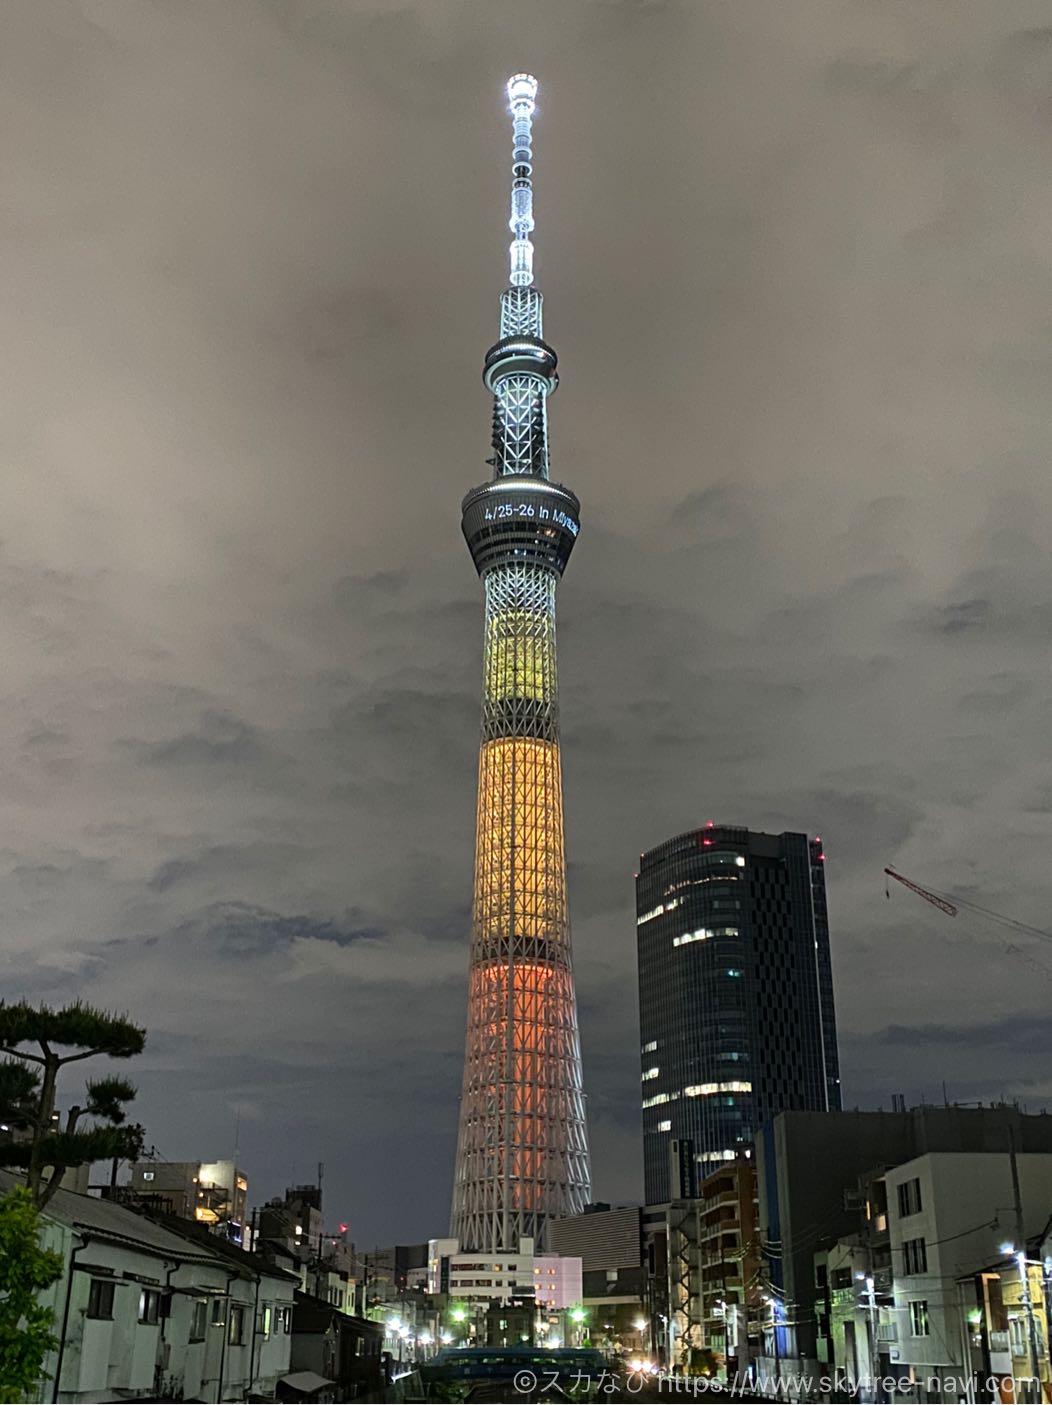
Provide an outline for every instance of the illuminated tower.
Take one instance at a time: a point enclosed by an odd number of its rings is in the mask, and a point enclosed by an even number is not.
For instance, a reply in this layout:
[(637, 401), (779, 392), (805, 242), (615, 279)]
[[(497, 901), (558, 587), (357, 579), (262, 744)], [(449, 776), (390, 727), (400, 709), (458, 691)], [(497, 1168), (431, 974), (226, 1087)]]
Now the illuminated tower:
[(484, 694), (480, 755), (468, 1023), (451, 1228), (463, 1251), (516, 1251), (523, 1236), (543, 1248), (547, 1218), (580, 1213), (589, 1197), (590, 1181), (566, 893), (555, 635), (555, 591), (579, 531), (579, 501), (571, 491), (550, 481), (546, 404), (557, 383), (555, 352), (542, 338), (542, 297), (533, 284), (531, 141), (537, 82), (520, 74), (508, 83), (514, 145), (511, 208), (510, 285), (501, 295), (500, 338), (485, 356), (483, 381), (493, 396), (493, 479), (469, 493), (463, 503), (463, 532), (485, 587)]

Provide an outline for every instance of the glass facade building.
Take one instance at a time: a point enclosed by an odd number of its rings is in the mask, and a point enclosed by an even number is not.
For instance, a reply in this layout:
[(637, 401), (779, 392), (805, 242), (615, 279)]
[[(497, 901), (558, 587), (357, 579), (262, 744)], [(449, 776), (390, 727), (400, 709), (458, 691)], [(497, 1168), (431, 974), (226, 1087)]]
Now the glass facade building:
[(767, 1119), (784, 1110), (839, 1110), (841, 1103), (822, 845), (819, 839), (796, 833), (773, 835), (713, 824), (675, 837), (642, 855), (636, 882), (645, 1189), (647, 1204), (662, 1204), (670, 1199), (670, 1148), (673, 1141), (692, 1141), (700, 1178), (735, 1156)]

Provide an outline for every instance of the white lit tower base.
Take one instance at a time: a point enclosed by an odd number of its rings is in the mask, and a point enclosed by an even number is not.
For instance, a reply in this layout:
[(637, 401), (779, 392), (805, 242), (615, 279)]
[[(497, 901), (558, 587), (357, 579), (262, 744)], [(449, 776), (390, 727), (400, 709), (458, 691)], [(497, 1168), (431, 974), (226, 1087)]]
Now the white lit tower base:
[(468, 1023), (451, 1227), (462, 1251), (515, 1252), (524, 1237), (543, 1250), (547, 1219), (580, 1213), (590, 1197), (590, 1180), (566, 892), (555, 636), (555, 591), (579, 530), (579, 503), (573, 492), (549, 481), (546, 403), (557, 384), (555, 352), (542, 340), (542, 296), (533, 286), (531, 126), (537, 83), (523, 74), (508, 82), (514, 137), (510, 287), (501, 296), (500, 339), (485, 356), (484, 382), (493, 395), (493, 480), (469, 492), (463, 504), (463, 531), (485, 588), (484, 695), (480, 757)]

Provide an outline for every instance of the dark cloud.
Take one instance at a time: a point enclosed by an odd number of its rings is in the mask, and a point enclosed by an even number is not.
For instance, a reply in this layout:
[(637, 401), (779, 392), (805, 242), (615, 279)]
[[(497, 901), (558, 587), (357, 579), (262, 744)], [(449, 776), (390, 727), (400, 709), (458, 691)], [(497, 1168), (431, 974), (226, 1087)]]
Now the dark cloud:
[(1012, 1049), (1040, 1054), (1052, 1051), (1052, 1031), (1047, 1020), (1034, 1017), (1025, 1017), (1009, 1022), (999, 1021), (982, 1025), (927, 1025), (911, 1026), (891, 1025), (872, 1036), (877, 1043), (912, 1049), (927, 1046), (943, 1046), (953, 1050), (965, 1045), (975, 1049)]
[(977, 921), (953, 923), (900, 889), (884, 899), (883, 864), (1041, 926), (1050, 901), (1047, 637), (1052, 627), (1047, 149), (1052, 83), (1046, 7), (1032, 0), (965, 10), (933, 28), (931, 8), (536, 2), (527, 33), (511, 1), (231, 1), (222, 7), (15, 0), (2, 10), (6, 127), (32, 135), (6, 153), (2, 273), (9, 369), (0, 496), (3, 683), (0, 835), (5, 991), (129, 1008), (150, 1027), (138, 1112), (167, 1156), (241, 1152), (261, 1199), (325, 1161), (327, 1192), (364, 1241), (427, 1236), (446, 1224), (464, 1024), (482, 632), (481, 595), (459, 533), (460, 498), (487, 475), (489, 405), (478, 376), (505, 271), (508, 138), (500, 91), (512, 68), (538, 70), (537, 267), (564, 382), (551, 408), (554, 473), (582, 496), (584, 531), (560, 594), (560, 659), (570, 886), (597, 1194), (614, 1199), (639, 1192), (633, 871), (639, 851), (704, 820), (820, 830), (826, 843), (847, 1099), (887, 1106), (890, 1094), (1051, 1097), (1004, 1022), (1041, 1020), (1044, 984)]
[(261, 749), (256, 730), (245, 722), (228, 714), (209, 710), (204, 713), (196, 730), (184, 733), (165, 742), (147, 745), (142, 748), (142, 759), (149, 764), (182, 766), (195, 765), (235, 764), (260, 759)]

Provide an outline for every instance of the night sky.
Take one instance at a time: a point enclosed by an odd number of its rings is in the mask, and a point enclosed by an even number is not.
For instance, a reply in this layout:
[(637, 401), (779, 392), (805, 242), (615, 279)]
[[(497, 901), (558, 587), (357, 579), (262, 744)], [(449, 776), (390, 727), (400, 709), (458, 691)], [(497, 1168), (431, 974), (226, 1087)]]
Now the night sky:
[(536, 269), (564, 382), (551, 407), (553, 474), (580, 494), (584, 529), (559, 596), (560, 661), (570, 891), (596, 1196), (624, 1200), (641, 1194), (633, 872), (639, 851), (707, 820), (823, 835), (846, 1106), (890, 1106), (890, 1096), (1052, 1102), (1051, 949), (936, 912), (899, 888), (885, 901), (883, 865), (1040, 926), (1051, 925), (1052, 425), (1052, 31), (1047, 4), (594, 3), (7, 0), (0, 11), (5, 472), (0, 477), (0, 862), (2, 995), (127, 1009), (149, 1029), (136, 1112), (163, 1157), (213, 1159), (239, 1148), (254, 1204), (325, 1168), (327, 1210), (364, 1246), (446, 1232), (463, 1050), (480, 690), (482, 593), (458, 528), (461, 495), (487, 476), (489, 401), (479, 378), (506, 274), (510, 134), (502, 87), (513, 71), (536, 72)]

